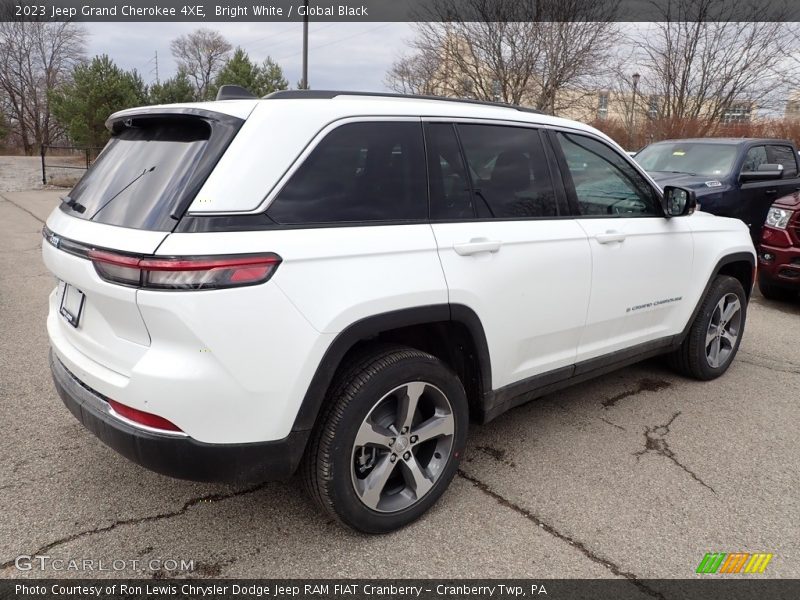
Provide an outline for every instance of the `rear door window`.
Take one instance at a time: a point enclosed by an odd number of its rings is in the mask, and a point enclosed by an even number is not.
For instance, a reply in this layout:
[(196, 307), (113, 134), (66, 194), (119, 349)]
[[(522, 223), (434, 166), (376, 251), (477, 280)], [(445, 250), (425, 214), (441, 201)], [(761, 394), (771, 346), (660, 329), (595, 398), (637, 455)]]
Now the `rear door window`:
[(351, 223), (385, 221), (422, 221), (427, 219), (427, 187), (424, 149), (420, 122), (378, 122), (347, 123), (331, 131), (314, 149), (269, 206), (267, 213), (270, 218), (281, 224), (306, 224)]
[(538, 129), (521, 127), (469, 124), (459, 123), (457, 127), (476, 197), (474, 202), (480, 217), (512, 219), (553, 217), (560, 215), (546, 157)]
[(110, 140), (95, 162), (62, 203), (61, 208), (71, 216), (106, 224), (145, 230), (171, 231), (177, 222), (172, 216), (185, 199), (185, 195), (199, 189), (198, 180), (204, 180), (218, 157), (209, 157), (207, 150), (220, 154), (223, 149), (209, 143), (213, 128), (202, 118), (145, 118), (133, 120)]
[(426, 137), (429, 177), (430, 211), (432, 220), (451, 220), (472, 219), (476, 216), (472, 204), (470, 184), (455, 132), (453, 124), (435, 122), (426, 124)]

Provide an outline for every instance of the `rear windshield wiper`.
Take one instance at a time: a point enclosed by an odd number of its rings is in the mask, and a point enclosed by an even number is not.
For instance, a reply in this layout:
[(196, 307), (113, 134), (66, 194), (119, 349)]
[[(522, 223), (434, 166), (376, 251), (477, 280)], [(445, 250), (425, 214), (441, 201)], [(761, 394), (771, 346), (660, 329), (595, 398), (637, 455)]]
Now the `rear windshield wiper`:
[(85, 212), (86, 207), (70, 197), (71, 196), (67, 195), (60, 198), (61, 202), (76, 212), (81, 213)]
[(115, 199), (140, 179), (146, 174), (153, 171), (155, 168), (155, 166), (147, 169), (146, 168), (126, 185), (99, 207), (89, 219), (89, 220), (93, 220), (99, 213)]

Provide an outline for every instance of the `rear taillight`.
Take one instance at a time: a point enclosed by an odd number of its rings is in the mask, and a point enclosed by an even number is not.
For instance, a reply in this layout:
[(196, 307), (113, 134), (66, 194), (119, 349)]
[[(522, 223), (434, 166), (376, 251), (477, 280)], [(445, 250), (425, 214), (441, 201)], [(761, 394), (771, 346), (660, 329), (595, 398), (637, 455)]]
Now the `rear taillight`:
[(124, 418), (137, 424), (161, 430), (176, 432), (181, 432), (182, 430), (165, 418), (147, 412), (132, 408), (110, 399), (107, 401), (115, 413)]
[(104, 250), (88, 250), (88, 257), (93, 263), (97, 272), (103, 279), (120, 284), (150, 289), (171, 290), (200, 290), (238, 287), (259, 284), (268, 280), (281, 262), (281, 258), (273, 253), (249, 255), (187, 257), (135, 257)]

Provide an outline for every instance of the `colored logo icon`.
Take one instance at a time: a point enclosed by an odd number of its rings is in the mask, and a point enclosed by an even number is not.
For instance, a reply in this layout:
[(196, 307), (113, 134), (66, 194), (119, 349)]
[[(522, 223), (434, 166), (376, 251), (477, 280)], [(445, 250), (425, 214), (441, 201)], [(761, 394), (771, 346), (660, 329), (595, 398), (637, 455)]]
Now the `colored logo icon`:
[(740, 573), (763, 573), (773, 557), (772, 553), (706, 553), (697, 568), (696, 573), (710, 574), (719, 573), (737, 574)]

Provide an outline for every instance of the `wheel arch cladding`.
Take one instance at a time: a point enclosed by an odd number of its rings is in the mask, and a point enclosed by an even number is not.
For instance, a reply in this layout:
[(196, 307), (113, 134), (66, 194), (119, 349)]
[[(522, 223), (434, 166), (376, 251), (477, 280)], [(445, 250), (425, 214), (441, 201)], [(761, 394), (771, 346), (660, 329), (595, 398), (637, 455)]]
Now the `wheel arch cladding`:
[(370, 316), (353, 323), (337, 335), (326, 351), (314, 375), (303, 399), (292, 429), (293, 431), (313, 429), (328, 390), (340, 366), (347, 356), (365, 344), (374, 341), (400, 343), (432, 354), (447, 364), (461, 378), (471, 409), (480, 403), (485, 393), (492, 390), (490, 358), (485, 333), (480, 319), (472, 309), (463, 305), (439, 304), (409, 308)]
[(746, 296), (749, 300), (753, 288), (754, 280), (754, 274), (755, 260), (750, 254), (744, 253), (736, 254), (723, 258), (714, 276), (721, 275), (727, 275), (736, 278), (742, 285)]
[(697, 301), (696, 305), (683, 330), (675, 339), (673, 347), (678, 347), (687, 336), (715, 279), (720, 275), (732, 276), (742, 284), (746, 298), (749, 301), (754, 279), (755, 256), (747, 252), (739, 252), (721, 257), (710, 274), (704, 288)]

